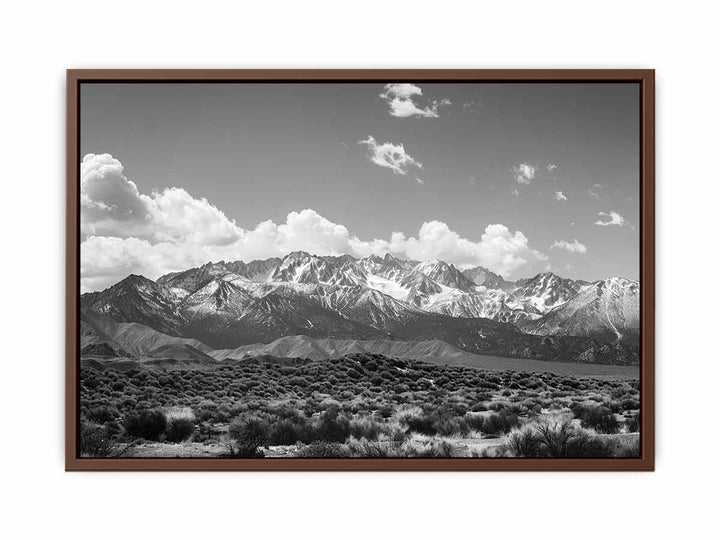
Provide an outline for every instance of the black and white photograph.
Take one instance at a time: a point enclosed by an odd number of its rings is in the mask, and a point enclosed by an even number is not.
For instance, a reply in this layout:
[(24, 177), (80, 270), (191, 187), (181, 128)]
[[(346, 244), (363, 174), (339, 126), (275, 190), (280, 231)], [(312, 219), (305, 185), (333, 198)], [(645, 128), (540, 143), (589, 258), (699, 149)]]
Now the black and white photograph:
[(316, 458), (463, 458), (469, 460), (641, 457), (641, 92), (634, 82), (460, 82), (387, 80), (334, 82), (85, 82), (80, 85), (78, 154), (79, 338), (79, 458), (311, 459)]

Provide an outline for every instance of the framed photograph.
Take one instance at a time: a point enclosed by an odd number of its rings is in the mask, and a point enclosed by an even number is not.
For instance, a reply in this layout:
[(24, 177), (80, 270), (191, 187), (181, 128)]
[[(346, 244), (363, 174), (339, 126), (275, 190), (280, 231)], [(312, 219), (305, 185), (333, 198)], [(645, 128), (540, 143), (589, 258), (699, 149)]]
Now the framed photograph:
[(76, 470), (654, 470), (654, 72), (650, 70), (69, 70), (67, 92), (66, 469)]

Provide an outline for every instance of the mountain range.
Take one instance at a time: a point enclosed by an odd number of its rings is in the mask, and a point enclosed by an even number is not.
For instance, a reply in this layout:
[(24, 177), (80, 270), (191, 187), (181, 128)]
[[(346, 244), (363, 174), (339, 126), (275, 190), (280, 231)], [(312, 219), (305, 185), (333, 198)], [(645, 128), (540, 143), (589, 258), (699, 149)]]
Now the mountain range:
[[(217, 262), (162, 276), (155, 281), (134, 274), (103, 291), (81, 295), (81, 354), (104, 356), (180, 356), (184, 358), (238, 358), (251, 349), (288, 349), (299, 356), (328, 355), (358, 347), (368, 350), (403, 349), (405, 355), (418, 356), (418, 342), (427, 354), (452, 354), (456, 351), (497, 356), (589, 363), (638, 364), (639, 282), (616, 277), (594, 282), (566, 279), (549, 272), (512, 282), (480, 266), (462, 271), (443, 261), (407, 261), (388, 255), (357, 259), (350, 256), (318, 256), (296, 251), (284, 257), (250, 262)], [(322, 354), (312, 348), (320, 339)], [(287, 347), (288, 337), (296, 336), (292, 347)]]

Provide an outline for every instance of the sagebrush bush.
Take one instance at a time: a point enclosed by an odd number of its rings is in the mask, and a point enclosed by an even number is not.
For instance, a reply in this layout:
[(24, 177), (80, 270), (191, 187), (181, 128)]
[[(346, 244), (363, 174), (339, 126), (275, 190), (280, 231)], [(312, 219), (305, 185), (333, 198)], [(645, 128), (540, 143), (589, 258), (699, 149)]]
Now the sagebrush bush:
[(449, 436), (455, 434), (462, 434), (467, 433), (470, 429), (465, 418), (456, 416), (447, 408), (439, 407), (432, 410), (424, 409), (413, 412), (406, 412), (400, 416), (401, 423), (407, 427), (408, 431), (426, 435), (440, 435)]
[(449, 458), (458, 456), (459, 449), (453, 444), (447, 441), (441, 440), (433, 440), (420, 447), (416, 446), (406, 445), (403, 447), (404, 451), (409, 457), (432, 458)]
[(239, 457), (257, 457), (262, 454), (260, 447), (266, 446), (268, 434), (268, 425), (261, 418), (255, 417), (238, 417), (229, 425), (228, 434), (235, 443), (234, 453)]
[(378, 422), (369, 417), (362, 417), (358, 419), (350, 421), (350, 435), (358, 439), (365, 439), (369, 441), (377, 440), (384, 430), (384, 425), (380, 422)]
[(498, 435), (509, 432), (520, 424), (519, 418), (517, 414), (501, 410), (500, 412), (491, 414), (484, 419), (482, 430), (485, 433), (492, 435)]
[(316, 430), (317, 440), (329, 442), (344, 442), (350, 434), (350, 421), (346, 416), (338, 414), (336, 410), (326, 410), (320, 417)]
[(85, 415), (88, 420), (100, 424), (105, 424), (118, 418), (120, 414), (116, 408), (104, 406), (90, 408)]
[(469, 412), (464, 415), (464, 421), (468, 429), (478, 431), (482, 431), (485, 421), (483, 416), (478, 414), (473, 414)]
[(539, 424), (536, 428), (542, 446), (547, 457), (562, 458), (606, 457), (607, 450), (598, 437), (593, 437), (587, 431), (574, 428), (568, 421), (554, 424)]
[(628, 432), (632, 433), (640, 431), (640, 413), (635, 413), (631, 415), (626, 417), (625, 418), (625, 425)]
[(348, 452), (351, 457), (370, 458), (378, 458), (397, 457), (399, 453), (396, 445), (375, 442), (364, 440), (351, 442), (348, 446)]
[(295, 452), (295, 457), (308, 458), (325, 458), (348, 457), (349, 453), (348, 449), (345, 445), (337, 443), (322, 441), (316, 441), (308, 445), (303, 446)]
[(111, 457), (115, 445), (113, 441), (108, 435), (104, 427), (94, 422), (82, 422), (80, 428), (80, 452), (82, 457), (98, 458)]
[(267, 444), (271, 446), (282, 445), (292, 445), (303, 438), (303, 434), (306, 430), (307, 423), (304, 418), (299, 417), (294, 419), (286, 418), (279, 419), (271, 425), (269, 431), (267, 439)]
[(165, 431), (167, 422), (165, 415), (162, 411), (156, 410), (143, 410), (136, 413), (127, 415), (124, 421), (124, 427), (127, 434), (132, 437), (155, 441), (159, 440), (161, 436)]
[(620, 424), (611, 409), (600, 405), (576, 404), (572, 408), (575, 417), (580, 419), (582, 427), (591, 428), (600, 433), (605, 433), (610, 434), (615, 433), (619, 430)]
[(506, 437), (505, 448), (511, 455), (518, 457), (541, 457), (543, 453), (541, 441), (539, 434), (531, 427), (526, 427), (522, 429), (513, 431)]
[(179, 417), (172, 417), (167, 421), (166, 432), (166, 440), (170, 442), (177, 443), (190, 439), (194, 433), (195, 427), (194, 421), (189, 418)]

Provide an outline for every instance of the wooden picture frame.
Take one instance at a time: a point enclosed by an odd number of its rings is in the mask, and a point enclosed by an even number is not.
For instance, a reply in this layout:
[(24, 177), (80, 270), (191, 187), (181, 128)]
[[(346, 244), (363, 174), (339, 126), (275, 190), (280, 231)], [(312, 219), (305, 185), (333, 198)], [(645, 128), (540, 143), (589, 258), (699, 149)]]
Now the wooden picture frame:
[[(655, 228), (654, 204), (655, 184), (655, 114), (654, 70), (633, 70), (494, 70), (394, 70), (155, 70), (75, 69), (67, 71), (66, 226), (66, 261), (65, 442), (66, 470), (71, 471), (653, 471), (655, 455), (655, 366), (654, 362)], [(640, 344), (641, 456), (637, 458), (533, 458), (305, 458), (283, 459), (234, 458), (225, 459), (189, 458), (88, 458), (79, 456), (79, 332), (80, 224), (79, 201), (80, 127), (80, 94), (82, 85), (99, 82), (143, 83), (224, 82), (372, 82), (385, 83), (389, 81), (403, 82), (552, 83), (637, 83), (640, 103), (640, 172), (640, 224)]]

